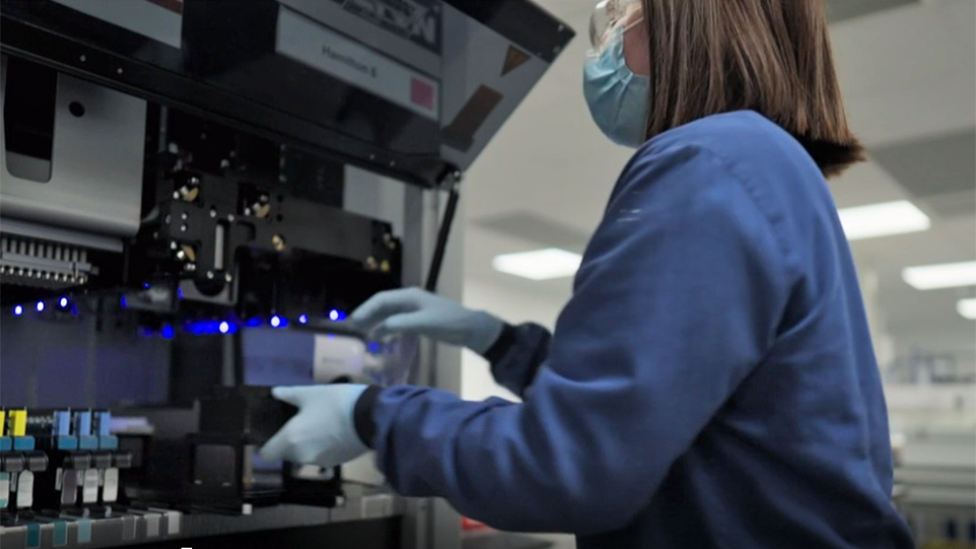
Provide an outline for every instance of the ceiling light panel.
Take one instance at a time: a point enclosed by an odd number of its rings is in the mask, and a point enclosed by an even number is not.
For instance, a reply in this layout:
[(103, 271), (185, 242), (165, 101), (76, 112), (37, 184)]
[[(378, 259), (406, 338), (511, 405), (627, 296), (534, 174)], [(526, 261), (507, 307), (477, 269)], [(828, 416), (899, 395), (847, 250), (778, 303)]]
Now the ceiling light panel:
[(549, 248), (540, 250), (519, 253), (505, 254), (497, 256), (492, 260), (492, 266), (496, 271), (537, 281), (571, 277), (575, 274), (581, 263), (582, 257), (578, 254), (555, 248)]
[(928, 216), (911, 202), (904, 200), (842, 209), (838, 212), (847, 239), (852, 241), (925, 231), (931, 227), (931, 222)]
[(927, 290), (971, 286), (976, 285), (976, 261), (924, 266), (910, 267), (903, 270), (902, 277), (905, 282), (919, 290)]
[(957, 304), (957, 310), (960, 315), (969, 320), (976, 320), (976, 298), (972, 298), (968, 299), (962, 299)]

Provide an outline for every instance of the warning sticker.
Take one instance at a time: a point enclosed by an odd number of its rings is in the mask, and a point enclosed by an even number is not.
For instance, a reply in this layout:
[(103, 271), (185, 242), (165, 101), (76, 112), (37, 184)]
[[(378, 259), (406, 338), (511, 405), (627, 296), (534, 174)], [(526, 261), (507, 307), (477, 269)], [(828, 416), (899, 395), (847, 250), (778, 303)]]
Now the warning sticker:
[(524, 64), (530, 59), (530, 55), (513, 46), (510, 46), (506, 56), (501, 75), (504, 76)]
[(504, 96), (499, 92), (487, 86), (482, 85), (476, 91), (457, 115), (450, 125), (442, 129), (442, 137), (444, 144), (462, 152), (467, 152), (474, 143), (474, 136), (502, 100)]
[(279, 15), (276, 51), (312, 68), (327, 74), (435, 121), (440, 120), (439, 83), (381, 54), (282, 7)]

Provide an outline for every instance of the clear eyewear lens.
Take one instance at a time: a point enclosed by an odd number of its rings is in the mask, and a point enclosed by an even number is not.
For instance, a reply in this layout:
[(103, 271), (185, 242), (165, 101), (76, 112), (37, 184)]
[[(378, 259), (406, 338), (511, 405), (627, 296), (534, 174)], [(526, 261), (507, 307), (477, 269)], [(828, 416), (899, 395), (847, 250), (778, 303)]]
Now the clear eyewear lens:
[(601, 44), (607, 29), (609, 28), (609, 13), (608, 9), (609, 5), (614, 0), (603, 0), (598, 3), (591, 16), (589, 28), (589, 36), (591, 44), (595, 49)]
[(639, 0), (602, 0), (596, 6), (590, 20), (589, 35), (592, 47), (596, 50), (600, 50), (605, 43), (610, 33), (629, 12), (632, 9), (639, 6)]

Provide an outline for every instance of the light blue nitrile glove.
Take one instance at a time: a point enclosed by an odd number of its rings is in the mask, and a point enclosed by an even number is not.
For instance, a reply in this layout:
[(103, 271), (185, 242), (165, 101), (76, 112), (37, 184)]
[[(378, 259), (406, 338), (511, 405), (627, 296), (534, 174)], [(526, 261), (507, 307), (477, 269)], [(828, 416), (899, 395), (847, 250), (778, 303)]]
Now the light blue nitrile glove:
[(367, 386), (350, 384), (335, 384), (298, 387), (275, 387), (271, 393), (276, 399), (295, 405), (300, 410), (259, 450), (262, 460), (273, 462), (284, 460), (300, 464), (316, 465), (327, 468), (342, 464), (360, 456), (368, 451), (356, 432), (353, 416), (355, 404)]
[(417, 288), (411, 288), (382, 292), (374, 296), (353, 312), (350, 319), (356, 327), (378, 338), (388, 335), (403, 334), (418, 334), (438, 342), (466, 347), (479, 354), (484, 354), (499, 337), (504, 327), (503, 321), (485, 312), (470, 310), (453, 301)]

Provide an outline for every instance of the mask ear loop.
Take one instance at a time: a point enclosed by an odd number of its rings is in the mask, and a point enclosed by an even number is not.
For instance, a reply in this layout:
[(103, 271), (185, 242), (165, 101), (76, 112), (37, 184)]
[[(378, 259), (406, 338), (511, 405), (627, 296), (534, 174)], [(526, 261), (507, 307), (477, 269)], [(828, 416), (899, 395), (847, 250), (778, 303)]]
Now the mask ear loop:
[(641, 16), (630, 24), (625, 26), (620, 33), (625, 34), (632, 29), (644, 22), (644, 18), (645, 17)]
[[(606, 32), (607, 37), (612, 36), (619, 30), (621, 40), (623, 39), (623, 35), (644, 22), (644, 17), (642, 16), (636, 20), (621, 28), (619, 25), (609, 28)], [(598, 48), (592, 48), (588, 49), (586, 56), (589, 59), (597, 59), (603, 54), (607, 47), (612, 44), (612, 40), (607, 40)]]

